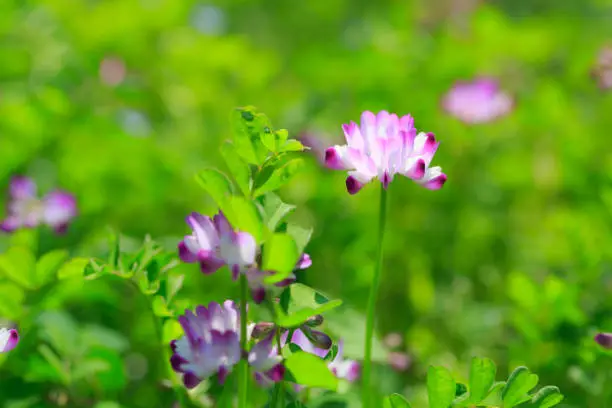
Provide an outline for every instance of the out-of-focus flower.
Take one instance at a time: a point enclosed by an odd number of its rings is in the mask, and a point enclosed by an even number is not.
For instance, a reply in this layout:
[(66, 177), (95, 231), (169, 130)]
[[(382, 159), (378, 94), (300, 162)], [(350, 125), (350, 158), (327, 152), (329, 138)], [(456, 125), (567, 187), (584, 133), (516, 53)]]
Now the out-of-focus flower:
[(602, 48), (599, 54), (596, 62), (594, 67), (591, 72), (592, 76), (597, 79), (600, 89), (605, 90), (612, 88), (612, 46), (609, 45)]
[(389, 353), (388, 358), (389, 363), (395, 370), (400, 371), (404, 371), (410, 366), (411, 362), (411, 358), (406, 353), (394, 351)]
[[(170, 360), (173, 369), (183, 375), (183, 382), (187, 388), (193, 388), (206, 378), (217, 375), (220, 383), (224, 382), (227, 376), (239, 361), (243, 351), (240, 346), (240, 311), (233, 301), (228, 300), (221, 305), (217, 303), (211, 302), (208, 307), (198, 306), (194, 312), (187, 310), (184, 315), (179, 316), (178, 320), (183, 328), (185, 335), (170, 343), (173, 353)], [(254, 368), (254, 375), (258, 380), (277, 381), (283, 376), (284, 368), (279, 366), (282, 360), (273, 344), (272, 340), (274, 332), (254, 345), (248, 353), (249, 364)], [(253, 331), (253, 325), (249, 325), (248, 332)], [(250, 333), (246, 333), (250, 339)]]
[(224, 265), (228, 265), (235, 280), (240, 273), (244, 272), (255, 263), (256, 249), (256, 243), (253, 237), (247, 232), (235, 231), (221, 212), (211, 218), (193, 211), (186, 219), (187, 224), (192, 228), (192, 234), (186, 237), (178, 244), (179, 256), (186, 263), (198, 262), (203, 273), (208, 274), (214, 272)]
[(99, 75), (102, 82), (107, 85), (111, 86), (115, 86), (120, 84), (125, 79), (126, 73), (126, 68), (124, 63), (121, 59), (113, 57), (107, 57), (102, 60), (100, 64), (99, 71)]
[(401, 334), (397, 333), (390, 333), (384, 337), (384, 343), (387, 347), (395, 349), (396, 348), (400, 347), (402, 343), (402, 338)]
[(314, 155), (321, 164), (325, 164), (325, 157), (326, 145), (325, 141), (321, 135), (317, 133), (313, 132), (303, 132), (299, 137), (299, 139), (303, 145), (309, 148), (311, 153)]
[[(264, 281), (265, 278), (274, 274), (274, 271), (262, 271), (255, 267), (247, 269), (246, 273), (253, 300), (258, 304), (264, 300), (266, 295), (266, 285)], [(293, 272), (288, 277), (281, 281), (273, 285), (277, 287), (284, 287), (296, 281), (295, 271), (306, 269), (312, 265), (312, 260), (308, 254), (304, 253), (298, 261)]]
[(487, 78), (482, 78), (469, 82), (457, 82), (447, 93), (442, 100), (442, 106), (449, 114), (468, 124), (478, 124), (492, 121), (510, 112), (513, 105), (513, 100), (509, 95), (500, 89), (497, 81)]
[(612, 333), (600, 333), (595, 336), (595, 340), (598, 344), (607, 349), (612, 349)]
[(17, 330), (13, 329), (0, 328), (0, 353), (6, 352), (10, 351), (16, 347), (19, 341), (19, 336)]
[[(356, 361), (352, 360), (343, 359), (343, 342), (341, 339), (338, 343), (338, 347), (336, 355), (332, 361), (327, 365), (330, 369), (338, 378), (353, 382), (359, 377), (360, 367)], [(298, 329), (293, 332), (290, 342), (299, 346), (304, 351), (318, 356), (323, 358), (328, 354), (329, 350), (324, 348), (318, 347), (312, 343), (311, 339), (306, 335), (302, 329)], [(283, 342), (287, 342), (287, 335), (285, 332), (284, 337)], [(328, 345), (331, 347), (331, 340)]]
[(395, 174), (401, 174), (432, 190), (440, 189), (444, 184), (447, 178), (442, 172), (440, 167), (429, 167), (439, 144), (432, 133), (417, 133), (413, 119), (409, 114), (400, 118), (395, 114), (382, 111), (376, 114), (366, 111), (362, 114), (360, 127), (354, 122), (342, 125), (347, 144), (334, 146), (327, 149), (325, 155), (325, 161), (327, 166), (334, 169), (349, 170), (346, 185), (348, 192), (353, 195), (374, 178), (378, 178), (383, 184), (386, 189), (393, 179)]
[(69, 193), (57, 190), (49, 193), (41, 199), (37, 197), (37, 187), (35, 183), (32, 179), (20, 176), (16, 176), (11, 179), (9, 190), (9, 196), (7, 208), (7, 215), (0, 225), (0, 228), (6, 232), (11, 232), (22, 227), (29, 228), (33, 228), (41, 224), (45, 224), (51, 227), (58, 233), (64, 233), (70, 220), (76, 216), (77, 212), (75, 198)]

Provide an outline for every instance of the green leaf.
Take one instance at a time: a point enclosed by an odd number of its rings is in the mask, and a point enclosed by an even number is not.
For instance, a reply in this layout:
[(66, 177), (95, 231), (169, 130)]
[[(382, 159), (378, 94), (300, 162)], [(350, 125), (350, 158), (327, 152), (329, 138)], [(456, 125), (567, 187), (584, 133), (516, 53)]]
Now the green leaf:
[(292, 236), (298, 248), (299, 254), (303, 253), (305, 248), (310, 240), (313, 232), (313, 228), (306, 228), (293, 224), (288, 224), (286, 233)]
[(410, 404), (409, 403), (404, 397), (399, 394), (396, 393), (386, 397), (386, 403), (387, 401), (390, 407), (391, 408), (411, 408)]
[(39, 287), (49, 282), (56, 274), (58, 270), (63, 263), (69, 256), (68, 251), (60, 249), (58, 250), (51, 251), (45, 254), (37, 261), (35, 269), (36, 280)]
[(261, 139), (265, 138), (268, 144), (273, 136), (271, 133), (271, 126), (268, 119), (265, 115), (258, 113), (255, 108), (250, 106), (235, 109), (232, 115), (232, 125), (234, 136), (234, 142), (237, 152), (247, 163), (261, 166), (267, 157), (268, 150)]
[(15, 283), (8, 281), (0, 282), (0, 314), (3, 318), (16, 321), (20, 318), (24, 304), (25, 296), (24, 289)]
[(241, 191), (246, 196), (250, 196), (250, 178), (251, 172), (249, 166), (243, 160), (237, 152), (233, 143), (227, 141), (222, 146), (220, 150), (222, 156), (233, 177)]
[(495, 381), (496, 369), (496, 365), (492, 360), (485, 358), (478, 358), (476, 357), (472, 359), (470, 373), (469, 386), (470, 400), (473, 404), (477, 404), (483, 400), (488, 394)]
[(173, 316), (173, 314), (169, 309), (165, 299), (161, 296), (155, 296), (152, 301), (152, 308), (155, 315), (159, 317), (169, 317)]
[(10, 247), (6, 252), (0, 255), (0, 272), (4, 274), (7, 278), (17, 283), (27, 289), (32, 289), (36, 287), (37, 279), (36, 280), (35, 270), (36, 260), (32, 252), (24, 247)]
[(427, 386), (430, 408), (448, 408), (451, 404), (455, 397), (456, 385), (449, 370), (444, 367), (438, 366), (430, 366), (428, 370), (427, 379)]
[(266, 193), (266, 192), (279, 190), (283, 186), (289, 182), (304, 166), (304, 160), (300, 158), (294, 158), (281, 166), (273, 169), (265, 180), (258, 179), (259, 184), (256, 184), (254, 195), (256, 197)]
[(300, 256), (296, 245), (293, 239), (290, 235), (282, 233), (275, 233), (266, 242), (263, 249), (263, 270), (276, 272), (275, 274), (265, 278), (265, 283), (274, 283), (279, 282), (286, 278), (295, 268)]
[(40, 330), (40, 335), (42, 339), (48, 343), (63, 357), (74, 357), (78, 356), (81, 350), (79, 348), (79, 328), (71, 315), (65, 312), (57, 310), (49, 310), (40, 314), (37, 319), (37, 324)]
[(489, 407), (489, 406), (494, 407), (503, 405), (502, 392), (505, 386), (506, 382), (498, 382), (493, 385), (488, 394), (486, 398), (483, 399), (480, 403), (481, 405)]
[(270, 231), (274, 232), (279, 223), (290, 213), (296, 208), (294, 205), (284, 203), (276, 193), (269, 192), (262, 197), (264, 217), (264, 222)]
[(108, 234), (109, 244), (110, 251), (109, 251), (107, 264), (108, 263), (114, 270), (118, 270), (122, 268), (121, 259), (121, 249), (120, 247), (121, 241), (119, 233), (111, 229)]
[(185, 275), (179, 275), (169, 274), (167, 281), (167, 291), (166, 298), (169, 304), (175, 296), (182, 287), (184, 280)]
[(86, 258), (73, 258), (60, 267), (58, 271), (58, 279), (66, 279), (81, 278), (84, 276), (84, 272), (90, 261), (90, 259)]
[(335, 391), (338, 385), (338, 380), (328, 367), (326, 362), (313, 354), (302, 352), (297, 352), (290, 355), (285, 362), (285, 367), (290, 371), (294, 378), (296, 383), (308, 387), (324, 388)]
[(532, 399), (532, 403), (534, 407), (539, 408), (549, 408), (554, 406), (560, 403), (564, 398), (560, 391), (558, 387), (554, 386), (546, 386), (539, 390)]
[(276, 322), (279, 326), (287, 328), (296, 327), (300, 325), (313, 316), (324, 313), (336, 308), (342, 304), (342, 300), (329, 300), (326, 296), (303, 284), (295, 283), (286, 289), (288, 293), (289, 302), (287, 307), (288, 313), (283, 312), (282, 308), (278, 306)]
[(227, 201), (226, 206), (222, 208), (231, 225), (236, 229), (249, 233), (255, 238), (256, 242), (260, 242), (263, 240), (264, 232), (264, 227), (262, 217), (255, 204), (251, 201), (243, 197), (235, 196), (231, 196)]
[(70, 374), (67, 368), (49, 346), (45, 344), (40, 344), (38, 347), (38, 351), (47, 362), (54, 370), (64, 385), (68, 385), (70, 382)]
[(122, 408), (122, 406), (116, 402), (110, 401), (100, 401), (93, 407), (96, 408)]
[(504, 405), (504, 408), (510, 408), (520, 404), (528, 400), (530, 396), (526, 394), (538, 384), (538, 377), (536, 374), (532, 374), (527, 367), (522, 366), (515, 369), (510, 376), (502, 392), (502, 396)]
[(214, 169), (207, 169), (199, 172), (196, 176), (196, 180), (201, 187), (206, 190), (209, 195), (210, 195), (218, 206), (223, 207), (226, 200), (232, 193), (232, 186), (226, 175), (219, 171)]
[(290, 139), (279, 149), (279, 153), (282, 152), (294, 152), (303, 151), (305, 148), (303, 144), (299, 141), (294, 139)]

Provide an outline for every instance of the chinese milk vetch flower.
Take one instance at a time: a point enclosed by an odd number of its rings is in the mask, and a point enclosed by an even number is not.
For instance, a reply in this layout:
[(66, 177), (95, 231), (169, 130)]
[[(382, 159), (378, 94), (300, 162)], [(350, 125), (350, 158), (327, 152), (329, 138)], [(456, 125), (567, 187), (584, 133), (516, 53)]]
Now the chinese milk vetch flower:
[(19, 336), (17, 330), (13, 329), (0, 328), (0, 353), (10, 351), (16, 347), (19, 341)]
[(257, 249), (255, 240), (252, 235), (246, 232), (235, 231), (221, 211), (212, 218), (193, 211), (186, 219), (187, 224), (191, 227), (192, 233), (179, 243), (178, 247), (181, 260), (189, 263), (198, 262), (203, 273), (209, 274), (214, 272), (224, 265), (228, 265), (234, 279), (242, 272), (255, 263)]
[[(198, 306), (194, 312), (187, 310), (184, 315), (179, 316), (178, 320), (184, 331), (184, 336), (171, 342), (172, 355), (170, 361), (173, 369), (183, 375), (183, 382), (187, 388), (193, 388), (206, 378), (217, 375), (220, 383), (224, 382), (227, 376), (241, 359), (242, 351), (240, 345), (240, 311), (236, 304), (229, 300), (221, 304), (211, 302), (208, 307)], [(282, 359), (278, 354), (269, 336), (254, 345), (248, 355), (248, 361), (253, 366), (255, 378), (264, 377), (270, 381), (278, 381), (279, 373), (282, 378), (283, 368), (278, 366)], [(248, 338), (253, 328), (253, 324), (248, 327)]]
[(20, 176), (16, 176), (11, 179), (9, 190), (9, 194), (6, 217), (0, 225), (0, 229), (10, 232), (22, 227), (33, 228), (41, 224), (45, 224), (51, 227), (58, 233), (64, 233), (71, 219), (75, 217), (77, 213), (76, 202), (75, 198), (71, 194), (58, 190), (49, 193), (41, 199), (37, 195), (37, 187), (35, 183), (32, 179)]
[[(274, 271), (262, 271), (255, 267), (247, 269), (246, 273), (253, 300), (258, 304), (264, 300), (266, 296), (266, 286), (264, 279), (269, 276), (274, 274)], [(280, 287), (284, 287), (296, 281), (295, 271), (309, 268), (312, 264), (312, 260), (308, 254), (304, 253), (298, 261), (292, 273), (286, 278), (281, 281), (274, 284), (273, 286)]]
[[(350, 382), (354, 382), (359, 377), (360, 369), (359, 363), (353, 360), (343, 359), (343, 342), (341, 339), (338, 343), (338, 347), (336, 355), (333, 360), (328, 363), (328, 366), (335, 376), (341, 379), (344, 379)], [(318, 356), (323, 358), (330, 352), (331, 342), (326, 345), (328, 349), (316, 346), (301, 329), (298, 329), (293, 332), (290, 342), (299, 346), (304, 351)], [(283, 340), (285, 342), (288, 334), (284, 333)], [(319, 332), (313, 331), (316, 337)]]
[(612, 88), (612, 46), (608, 45), (603, 47), (598, 55), (595, 65), (591, 72), (592, 76), (596, 78), (599, 86), (601, 90), (607, 90)]
[(457, 82), (445, 95), (442, 100), (442, 106), (449, 114), (468, 124), (478, 124), (492, 121), (510, 112), (512, 108), (513, 104), (512, 98), (506, 93), (499, 89), (497, 81), (487, 78), (481, 78), (470, 82)]
[(612, 333), (600, 333), (595, 336), (595, 341), (601, 346), (607, 349), (611, 349), (612, 351)]
[(442, 172), (440, 167), (429, 167), (439, 144), (433, 133), (417, 133), (413, 119), (409, 114), (401, 117), (381, 110), (377, 115), (366, 110), (361, 116), (360, 126), (353, 122), (342, 125), (347, 144), (334, 146), (327, 149), (325, 155), (326, 165), (332, 169), (349, 170), (346, 185), (348, 192), (353, 195), (374, 178), (378, 178), (386, 189), (396, 173), (410, 178), (429, 189), (440, 189), (444, 184), (447, 178)]

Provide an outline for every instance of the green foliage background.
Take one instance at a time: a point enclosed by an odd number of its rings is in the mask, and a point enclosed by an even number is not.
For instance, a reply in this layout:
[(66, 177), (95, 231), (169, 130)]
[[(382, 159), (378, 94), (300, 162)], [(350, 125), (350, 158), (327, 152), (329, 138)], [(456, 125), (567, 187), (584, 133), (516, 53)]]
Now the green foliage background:
[[(608, 0), (520, 1), (383, 0), (269, 1), (244, 0), (208, 2), (162, 0), (4, 0), (0, 6), (0, 183), (6, 187), (11, 174), (34, 176), (43, 191), (59, 186), (77, 195), (80, 214), (66, 236), (58, 238), (47, 231), (0, 236), (0, 250), (21, 239), (39, 254), (66, 247), (72, 256), (102, 256), (107, 251), (106, 226), (121, 230), (126, 248), (150, 234), (171, 249), (187, 231), (183, 218), (192, 210), (211, 211), (215, 205), (194, 181), (193, 174), (207, 166), (224, 167), (217, 148), (231, 135), (229, 115), (233, 107), (253, 104), (294, 137), (309, 130), (330, 145), (341, 141), (341, 124), (358, 119), (363, 109), (412, 113), (419, 129), (435, 132), (442, 143), (434, 160), (450, 177), (440, 192), (427, 191), (404, 179), (393, 181), (382, 293), (379, 310), (379, 333), (401, 332), (414, 364), (402, 375), (383, 365), (377, 372), (381, 393), (402, 392), (418, 407), (425, 402), (424, 378), (429, 364), (446, 365), (459, 379), (468, 377), (470, 357), (481, 354), (495, 360), (503, 377), (518, 365), (528, 365), (544, 383), (558, 385), (566, 397), (563, 407), (605, 407), (612, 403), (612, 358), (591, 341), (597, 330), (612, 330), (612, 202), (610, 132), (612, 125), (612, 96), (599, 91), (589, 74), (600, 47), (612, 38), (612, 5)], [(64, 347), (77, 367), (84, 358), (77, 347), (110, 365), (73, 391), (90, 402), (108, 399), (130, 407), (170, 406), (172, 393), (155, 383), (163, 368), (150, 341), (154, 327), (146, 303), (134, 289), (114, 280), (65, 283), (47, 293), (25, 293), (4, 276), (0, 282), (1, 315), (9, 320), (21, 315), (18, 304), (40, 304), (43, 335), (56, 351)], [(314, 266), (302, 275), (304, 281), (342, 300), (356, 313), (363, 312), (373, 270), (378, 189), (371, 184), (354, 197), (345, 193), (343, 172), (323, 170), (313, 155), (306, 168), (281, 194), (284, 201), (299, 205), (295, 218), (316, 229), (308, 249)], [(512, 114), (492, 124), (468, 127), (443, 113), (439, 99), (454, 81), (482, 74), (496, 76), (517, 101)], [(15, 352), (0, 357), (0, 397), (4, 404), (55, 392), (59, 380), (26, 337)], [(179, 295), (188, 304), (221, 300), (237, 290), (225, 273), (206, 278), (187, 265), (186, 289)], [(123, 60), (128, 71), (123, 83), (111, 87), (99, 79), (100, 62), (109, 56)]]

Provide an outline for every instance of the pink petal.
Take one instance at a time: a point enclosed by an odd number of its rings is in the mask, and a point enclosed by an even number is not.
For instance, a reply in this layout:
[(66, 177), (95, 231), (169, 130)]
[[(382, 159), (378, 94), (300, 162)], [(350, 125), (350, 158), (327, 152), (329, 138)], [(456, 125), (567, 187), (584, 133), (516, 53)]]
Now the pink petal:
[(76, 216), (77, 212), (76, 201), (73, 195), (60, 191), (56, 191), (48, 194), (43, 200), (43, 218), (44, 222), (53, 228), (60, 229), (66, 226), (69, 221)]
[(37, 187), (34, 181), (28, 177), (20, 176), (16, 176), (11, 178), (9, 190), (10, 198), (17, 200), (25, 200), (30, 199), (36, 197)]

